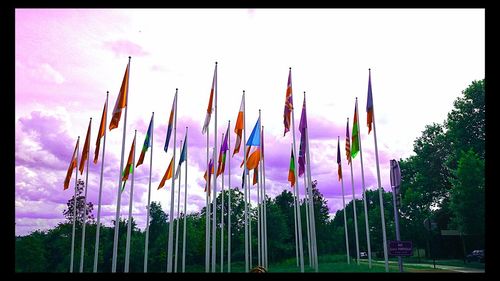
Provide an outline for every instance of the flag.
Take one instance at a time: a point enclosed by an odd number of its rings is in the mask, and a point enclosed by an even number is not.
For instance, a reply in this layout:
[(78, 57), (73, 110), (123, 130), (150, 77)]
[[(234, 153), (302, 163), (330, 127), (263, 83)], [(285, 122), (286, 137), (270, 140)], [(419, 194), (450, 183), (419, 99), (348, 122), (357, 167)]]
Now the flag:
[(213, 108), (212, 106), (213, 100), (214, 91), (217, 79), (217, 64), (216, 64), (214, 72), (212, 87), (210, 93), (209, 103), (208, 104), (206, 117), (204, 123), (202, 130), (202, 134), (205, 134), (208, 128), (210, 121)]
[(147, 133), (146, 134), (145, 139), (140, 156), (136, 166), (137, 167), (143, 163), (145, 155), (148, 149), (148, 148), (152, 146), (151, 138), (152, 136), (153, 117), (152, 115), (150, 122)]
[(257, 167), (260, 160), (260, 132), (261, 128), (260, 123), (260, 116), (256, 123), (246, 144), (247, 147), (248, 145), (247, 154), (247, 166), (248, 170), (251, 170), (256, 168)]
[(69, 182), (72, 176), (73, 168), (74, 170), (77, 166), (77, 156), (78, 158), (77, 151), (79, 143), (79, 141), (78, 139), (75, 147), (74, 152), (72, 156), (70, 164), (67, 171), (66, 177), (64, 183), (64, 190), (68, 189), (69, 185)]
[(221, 145), (218, 162), (218, 167), (216, 176), (218, 176), (223, 173), (224, 173), (225, 169), (226, 152), (228, 149), (228, 142), (229, 128), (229, 124), (224, 139), (224, 140), (222, 144)]
[(291, 151), (290, 165), (289, 167), (288, 180), (291, 184), (291, 187), (294, 187), (295, 185), (295, 161), (293, 152), (293, 148)]
[(135, 141), (136, 139), (134, 135), (134, 140), (133, 140), (129, 154), (128, 160), (123, 172), (122, 182), (123, 181), (129, 180), (128, 179), (129, 174), (133, 173), (133, 159), (135, 151)]
[(242, 177), (241, 189), (245, 188), (244, 187), (245, 177), (245, 170), (243, 170)]
[(166, 139), (164, 147), (164, 151), (167, 152), (168, 150), (169, 143), (173, 126), (174, 112), (175, 109), (177, 104), (176, 102), (177, 98), (177, 95), (175, 95), (174, 98), (168, 124), (167, 131)]
[(82, 175), (83, 173), (85, 161), (86, 161), (89, 155), (90, 146), (90, 142), (91, 124), (91, 120), (90, 120), (84, 145), (82, 152), (82, 154), (79, 167), (80, 174)]
[(204, 191), (207, 192), (207, 185), (208, 187), (208, 192), (210, 195), (211, 179), (211, 175), (213, 174), (214, 170), (213, 159), (210, 159), (209, 166), (210, 173), (207, 180), (207, 171), (205, 171), (204, 178), (206, 182), (205, 189)]
[(244, 104), (243, 95), (242, 98), (241, 103), (236, 122), (235, 126), (234, 131), (237, 134), (233, 156), (237, 153), (238, 153), (240, 148), (242, 137), (242, 133), (244, 125), (243, 123), (244, 111)]
[(124, 76), (118, 97), (117, 98), (113, 112), (111, 121), (109, 127), (110, 132), (113, 129), (118, 127), (121, 116), (122, 109), (126, 107), (127, 106), (127, 102), (129, 78), (130, 60), (129, 61)]
[(172, 178), (172, 172), (174, 160), (173, 156), (166, 171), (163, 177), (157, 190), (161, 189), (164, 185), (166, 181), (167, 180)]
[(345, 142), (346, 158), (349, 166), (351, 163), (351, 158), (350, 145), (349, 128), (349, 120), (347, 120), (346, 131), (346, 140)]
[(181, 164), (186, 160), (187, 156), (187, 131), (185, 137), (183, 144), (183, 145), (180, 156), (178, 167), (178, 169), (176, 169), (175, 179), (177, 179), (179, 175)]
[(253, 169), (254, 173), (253, 171), (253, 184), (251, 185), (255, 185), (258, 181), (258, 167), (257, 167)]
[(284, 137), (286, 134), (290, 129), (290, 125), (291, 111), (293, 108), (292, 88), (291, 75), (291, 69), (290, 67), (289, 73), (287, 86), (285, 99), (284, 114)]
[(254, 146), (259, 147), (260, 145), (260, 127), (261, 129), (260, 122), (260, 116), (256, 123), (246, 144), (246, 146)]
[(367, 117), (368, 135), (371, 131), (373, 120), (373, 101), (372, 96), (371, 77), (371, 73), (369, 69), (368, 93), (366, 110), (367, 112)]
[(342, 179), (342, 175), (341, 160), (340, 151), (340, 147), (339, 138), (338, 140), (338, 146), (337, 155), (338, 171), (338, 179), (339, 181)]
[(100, 141), (102, 137), (103, 137), (105, 133), (105, 129), (107, 120), (107, 99), (106, 101), (103, 110), (101, 121), (97, 136), (95, 152), (94, 159), (94, 164), (97, 164), (99, 152), (100, 145)]
[(305, 171), (305, 166), (306, 144), (306, 137), (305, 135), (307, 126), (306, 105), (305, 95), (304, 98), (302, 110), (301, 117), (299, 125), (299, 130), (301, 134), (300, 142), (299, 147), (298, 164), (299, 162), (299, 171), (298, 173), (299, 177), (303, 175)]
[(357, 104), (357, 99), (356, 101), (354, 115), (353, 125), (352, 130), (352, 138), (351, 153), (351, 157), (354, 158), (358, 154), (359, 150), (359, 127), (358, 123), (359, 123), (358, 117)]

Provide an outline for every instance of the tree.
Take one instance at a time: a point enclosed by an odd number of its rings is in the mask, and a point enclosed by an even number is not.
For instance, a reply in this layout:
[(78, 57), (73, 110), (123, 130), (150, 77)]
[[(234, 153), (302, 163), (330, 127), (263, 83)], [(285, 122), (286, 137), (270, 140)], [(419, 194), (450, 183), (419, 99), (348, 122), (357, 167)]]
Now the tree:
[[(86, 202), (87, 207), (84, 215), (84, 204), (85, 196), (82, 194), (84, 190), (85, 184), (84, 180), (78, 180), (76, 198), (76, 214), (77, 220), (80, 224), (84, 222), (84, 217), (86, 218), (86, 222), (90, 223), (94, 223), (94, 217), (92, 213), (93, 209), (93, 202)], [(67, 204), (67, 208), (63, 212), (64, 217), (65, 215), (66, 220), (72, 223), (73, 219), (75, 195), (73, 195), (71, 199), (68, 200)]]
[(46, 271), (47, 261), (48, 261), (44, 245), (45, 245), (45, 233), (37, 230), (28, 236), (19, 238), (16, 239), (16, 248), (15, 246), (16, 254), (15, 256), (16, 260), (16, 272), (42, 272)]

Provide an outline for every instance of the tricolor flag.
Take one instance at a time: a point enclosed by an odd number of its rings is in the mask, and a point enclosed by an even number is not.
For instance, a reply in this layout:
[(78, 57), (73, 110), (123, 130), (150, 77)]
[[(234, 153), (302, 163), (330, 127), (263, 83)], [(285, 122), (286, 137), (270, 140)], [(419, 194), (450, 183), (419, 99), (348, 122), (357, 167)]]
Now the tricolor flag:
[(185, 137), (183, 144), (183, 145), (180, 156), (178, 167), (176, 170), (175, 178), (173, 179), (177, 179), (179, 175), (181, 165), (185, 160), (186, 162), (187, 154), (187, 131)]
[(210, 93), (209, 103), (208, 104), (206, 117), (204, 123), (202, 130), (202, 134), (205, 134), (208, 128), (210, 121), (213, 108), (212, 103), (213, 105), (213, 100), (214, 90), (216, 86), (217, 76), (217, 65), (216, 63), (215, 67), (212, 86)]
[(129, 75), (130, 63), (130, 59), (129, 59), (122, 83), (119, 94), (117, 98), (113, 112), (112, 118), (109, 127), (110, 132), (113, 129), (118, 127), (121, 116), (122, 109), (126, 107), (127, 105), (128, 93)]
[(233, 156), (237, 153), (238, 153), (240, 148), (242, 137), (242, 133), (244, 126), (243, 120), (244, 114), (244, 99), (243, 101), (244, 96), (242, 96), (242, 98), (241, 103), (236, 122), (235, 126), (234, 131), (237, 134)]
[(177, 95), (175, 95), (174, 98), (168, 124), (167, 131), (166, 139), (164, 147), (164, 151), (167, 152), (168, 150), (169, 143), (173, 126), (174, 116), (174, 111), (177, 105)]
[(148, 149), (148, 148), (152, 146), (151, 140), (152, 132), (153, 121), (153, 117), (152, 115), (150, 122), (147, 133), (146, 134), (145, 139), (140, 156), (136, 166), (137, 167), (143, 163), (145, 155)]
[(351, 157), (354, 158), (358, 154), (359, 150), (359, 127), (358, 122), (359, 124), (358, 116), (357, 105), (357, 101), (356, 99), (355, 107), (353, 124), (352, 131), (352, 138), (351, 153)]
[(291, 111), (293, 108), (292, 88), (291, 73), (291, 69), (290, 67), (289, 72), (288, 80), (285, 99), (284, 114), (284, 137), (286, 134), (290, 129)]
[(89, 155), (90, 146), (90, 142), (91, 124), (91, 119), (90, 119), (86, 137), (84, 144), (83, 151), (82, 149), (82, 154), (79, 167), (80, 174), (82, 175), (83, 173), (85, 161), (86, 161)]
[(371, 131), (373, 120), (373, 103), (372, 96), (371, 77), (371, 72), (369, 68), (369, 72), (368, 91), (367, 104), (366, 109), (367, 113), (367, 117), (368, 135)]
[(338, 180), (340, 181), (342, 178), (342, 170), (341, 163), (340, 148), (339, 137), (338, 140), (338, 146), (337, 155), (338, 171)]
[(346, 133), (346, 140), (345, 142), (346, 158), (349, 166), (351, 163), (351, 156), (350, 145), (349, 128), (349, 121), (347, 118)]
[(260, 130), (261, 126), (260, 125), (260, 116), (256, 123), (246, 144), (248, 148), (247, 159), (247, 169), (250, 170), (254, 169), (258, 166), (260, 159)]
[(122, 187), (122, 191), (123, 191), (127, 180), (128, 180), (128, 176), (133, 173), (134, 165), (133, 161), (134, 157), (135, 149), (136, 138), (134, 135), (134, 137), (129, 154), (128, 160), (123, 172), (122, 182), (123, 180), (124, 182)]
[(94, 164), (97, 164), (100, 146), (100, 142), (101, 138), (105, 135), (105, 128), (107, 120), (107, 99), (106, 101), (103, 110), (101, 121), (97, 136), (95, 152), (94, 159)]
[(295, 162), (293, 151), (293, 147), (291, 150), (290, 166), (289, 167), (288, 180), (290, 183), (292, 188), (295, 184)]
[(229, 127), (229, 123), (227, 129), (223, 142), (221, 145), (218, 162), (218, 167), (216, 176), (218, 177), (220, 174), (224, 173), (225, 169), (226, 152), (228, 149), (228, 143)]
[(299, 167), (299, 171), (298, 173), (299, 177), (303, 175), (305, 171), (306, 143), (305, 144), (306, 139), (305, 132), (306, 134), (307, 123), (306, 108), (306, 104), (305, 95), (304, 97), (303, 106), (299, 126), (299, 130), (301, 134), (300, 142), (299, 147), (299, 154), (298, 159)]
[(166, 181), (167, 180), (172, 178), (172, 172), (174, 160), (173, 156), (166, 171), (163, 177), (157, 190), (161, 189), (164, 185)]
[(210, 159), (209, 166), (210, 173), (207, 180), (207, 171), (205, 171), (204, 178), (206, 182), (205, 189), (204, 191), (207, 192), (207, 185), (208, 187), (208, 192), (210, 195), (211, 185), (211, 176), (214, 172), (213, 161), (213, 159)]
[(66, 177), (64, 183), (64, 190), (68, 189), (69, 187), (69, 182), (72, 176), (72, 173), (75, 168), (77, 168), (77, 160), (78, 154), (77, 156), (77, 151), (79, 144), (79, 138), (75, 146), (74, 152), (72, 156), (70, 164), (67, 171)]

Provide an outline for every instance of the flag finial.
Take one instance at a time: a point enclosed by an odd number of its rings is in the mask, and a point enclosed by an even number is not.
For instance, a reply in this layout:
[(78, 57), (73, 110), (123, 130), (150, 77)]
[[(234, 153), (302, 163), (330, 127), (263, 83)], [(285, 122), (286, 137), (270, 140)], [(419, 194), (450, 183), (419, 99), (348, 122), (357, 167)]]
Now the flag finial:
[(128, 57), (130, 62), (131, 59), (131, 56)]
[(178, 91), (178, 88), (176, 88), (176, 91)]
[(371, 68), (369, 68), (369, 71), (371, 71)]
[(291, 67), (289, 67), (289, 70), (291, 70)]
[(217, 65), (218, 63), (216, 60), (215, 64)]
[(92, 117), (90, 117), (90, 120), (92, 120)]
[(109, 91), (106, 91), (107, 94), (109, 94)]
[(245, 92), (245, 90), (243, 90), (243, 95)]
[(359, 98), (355, 97), (356, 101), (357, 101), (357, 99)]

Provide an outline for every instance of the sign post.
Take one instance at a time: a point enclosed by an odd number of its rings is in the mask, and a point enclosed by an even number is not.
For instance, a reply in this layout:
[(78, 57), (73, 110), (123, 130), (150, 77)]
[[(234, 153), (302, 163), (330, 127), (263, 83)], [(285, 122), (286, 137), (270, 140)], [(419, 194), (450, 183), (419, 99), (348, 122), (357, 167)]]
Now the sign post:
[[(399, 225), (399, 216), (398, 209), (399, 211), (400, 200), (397, 200), (400, 188), (401, 177), (399, 163), (394, 159), (390, 161), (390, 179), (392, 190), (393, 198), (393, 202), (395, 222), (396, 236), (397, 241), (401, 240), (400, 236)], [(398, 255), (398, 259), (399, 271), (403, 273), (403, 264), (401, 256)]]

